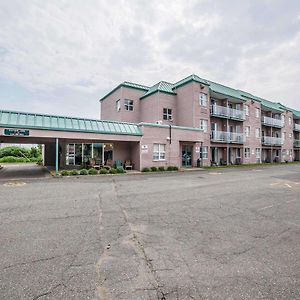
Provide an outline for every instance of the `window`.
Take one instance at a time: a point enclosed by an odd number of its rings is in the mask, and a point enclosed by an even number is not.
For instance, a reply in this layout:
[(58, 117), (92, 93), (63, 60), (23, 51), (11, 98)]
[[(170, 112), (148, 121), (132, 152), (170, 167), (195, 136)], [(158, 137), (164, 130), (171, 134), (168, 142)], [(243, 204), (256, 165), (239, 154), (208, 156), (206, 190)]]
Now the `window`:
[(285, 132), (283, 132), (282, 135), (282, 139), (284, 142), (285, 138)]
[[(285, 122), (285, 116), (283, 115), (282, 114), (281, 118), (283, 125)], [(276, 117), (275, 116), (275, 118), (276, 118)]]
[(244, 105), (244, 111), (246, 116), (249, 116), (249, 105)]
[(246, 158), (250, 158), (250, 148), (245, 148), (244, 157)]
[(259, 118), (260, 116), (260, 109), (258, 108), (257, 107), (255, 111), (256, 113), (256, 118)]
[(167, 108), (163, 108), (163, 119), (166, 120), (172, 120), (172, 109)]
[(203, 93), (200, 93), (199, 96), (199, 104), (202, 106), (207, 106), (207, 94)]
[(289, 137), (291, 140), (292, 136), (292, 133), (289, 133)]
[(260, 138), (260, 128), (256, 128), (256, 138)]
[(245, 136), (248, 137), (250, 136), (250, 126), (246, 126), (245, 129)]
[(261, 155), (261, 151), (260, 148), (256, 148), (256, 158), (259, 159), (260, 159)]
[(164, 144), (153, 144), (153, 160), (165, 160), (165, 151), (166, 145)]
[(207, 132), (208, 126), (208, 120), (201, 119), (200, 122), (200, 129), (204, 131), (205, 132)]
[(289, 117), (289, 125), (292, 125), (292, 119), (293, 118)]
[(125, 99), (124, 104), (125, 110), (129, 111), (133, 111), (133, 100), (131, 100)]
[(289, 155), (289, 150), (286, 150), (286, 155)]
[(207, 146), (203, 146), (201, 147), (200, 148), (200, 158), (207, 159), (208, 157), (208, 148)]
[(117, 100), (116, 103), (116, 110), (119, 111), (121, 110), (121, 107), (120, 100)]

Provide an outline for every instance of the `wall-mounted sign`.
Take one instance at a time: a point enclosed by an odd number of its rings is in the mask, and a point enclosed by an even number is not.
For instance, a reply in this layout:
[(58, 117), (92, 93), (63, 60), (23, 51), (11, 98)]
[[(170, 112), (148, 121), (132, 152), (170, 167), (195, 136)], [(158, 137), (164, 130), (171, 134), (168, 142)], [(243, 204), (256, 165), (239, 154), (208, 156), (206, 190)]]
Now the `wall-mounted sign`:
[(198, 146), (195, 147), (195, 152), (198, 153), (200, 153), (200, 147)]
[(29, 130), (19, 129), (4, 129), (4, 135), (9, 136), (29, 136)]

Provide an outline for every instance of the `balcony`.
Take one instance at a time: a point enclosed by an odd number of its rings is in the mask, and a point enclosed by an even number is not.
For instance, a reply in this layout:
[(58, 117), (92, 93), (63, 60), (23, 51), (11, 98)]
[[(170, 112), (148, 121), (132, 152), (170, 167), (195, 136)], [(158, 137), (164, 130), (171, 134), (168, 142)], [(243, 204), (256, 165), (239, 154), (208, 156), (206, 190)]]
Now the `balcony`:
[(270, 126), (275, 127), (282, 128), (284, 124), (283, 124), (282, 120), (269, 117), (263, 116), (262, 119), (262, 124), (266, 126)]
[(295, 122), (294, 127), (295, 132), (296, 131), (300, 131), (300, 124), (296, 124)]
[(295, 140), (294, 143), (294, 147), (298, 147), (296, 148), (300, 147), (300, 140)]
[(228, 118), (237, 120), (241, 120), (241, 121), (245, 120), (245, 115), (244, 111), (240, 110), (234, 109), (227, 107), (216, 105), (211, 105), (211, 109), (210, 111), (212, 116), (215, 116), (224, 118)]
[(262, 144), (265, 145), (279, 146), (283, 144), (283, 139), (278, 137), (263, 136), (262, 139)]
[(242, 133), (238, 133), (219, 131), (212, 131), (211, 134), (211, 141), (213, 142), (232, 143), (237, 143), (241, 144), (244, 143), (244, 137)]

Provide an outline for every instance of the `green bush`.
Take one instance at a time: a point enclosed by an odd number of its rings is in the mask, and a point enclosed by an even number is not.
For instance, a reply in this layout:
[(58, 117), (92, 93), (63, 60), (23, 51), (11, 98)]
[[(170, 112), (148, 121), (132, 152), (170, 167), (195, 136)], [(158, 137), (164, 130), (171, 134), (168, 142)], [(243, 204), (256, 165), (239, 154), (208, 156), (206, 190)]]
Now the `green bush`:
[(74, 176), (79, 175), (79, 174), (78, 170), (74, 169), (70, 171), (70, 175)]
[(30, 158), (31, 156), (31, 151), (27, 149), (13, 146), (12, 147), (8, 147), (2, 148), (0, 150), (0, 158), (11, 156), (15, 157)]
[(98, 172), (95, 168), (91, 168), (90, 170), (89, 168), (88, 174), (91, 175), (97, 175), (98, 173)]
[(122, 166), (119, 166), (119, 168), (118, 166), (116, 170), (118, 171), (116, 172), (121, 174), (122, 173), (126, 173), (126, 172)]
[(165, 168), (163, 166), (159, 166), (161, 167), (158, 167), (158, 170), (162, 172), (163, 171), (165, 171)]
[(117, 172), (118, 171), (114, 168), (111, 168), (109, 171), (110, 174), (116, 174)]
[(81, 175), (88, 175), (88, 170), (86, 169), (81, 169), (79, 173)]
[(108, 170), (104, 168), (101, 168), (99, 172), (101, 174), (108, 174)]
[(150, 169), (148, 167), (144, 167), (142, 170), (142, 172), (150, 172)]
[(30, 161), (27, 159), (22, 157), (6, 156), (1, 158), (0, 159), (0, 163), (24, 163)]
[(62, 170), (61, 172), (61, 176), (69, 176), (69, 174), (70, 174), (68, 170)]
[(152, 168), (151, 166), (151, 171), (154, 172), (158, 171), (157, 170), (157, 167), (153, 166)]
[(167, 171), (178, 171), (178, 167), (176, 166), (168, 166), (167, 169)]

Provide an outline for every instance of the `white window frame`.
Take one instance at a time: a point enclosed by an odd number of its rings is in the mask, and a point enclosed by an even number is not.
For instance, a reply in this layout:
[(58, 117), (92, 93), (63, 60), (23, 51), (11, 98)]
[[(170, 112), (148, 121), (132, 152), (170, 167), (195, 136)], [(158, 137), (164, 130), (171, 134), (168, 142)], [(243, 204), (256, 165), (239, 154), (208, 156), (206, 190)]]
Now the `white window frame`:
[(134, 109), (134, 101), (129, 99), (125, 99), (124, 102), (124, 107), (126, 111), (133, 111)]
[(245, 104), (244, 107), (244, 111), (246, 116), (249, 116), (249, 105)]
[(163, 120), (171, 120), (173, 119), (172, 114), (172, 109), (170, 108), (163, 108)]
[(289, 117), (289, 124), (291, 127), (292, 123), (292, 119), (293, 118)]
[(121, 102), (119, 98), (116, 102), (116, 110), (118, 113), (121, 109)]
[(260, 138), (260, 134), (261, 136), (260, 132), (260, 128), (256, 128), (256, 138)]
[[(166, 144), (153, 143), (153, 161), (165, 161), (166, 159)], [(157, 146), (157, 151), (156, 149)]]
[(200, 158), (204, 159), (208, 159), (208, 146), (204, 146), (200, 147)]
[(256, 148), (255, 153), (257, 159), (260, 159), (261, 157), (261, 149), (260, 148)]
[(246, 158), (250, 158), (251, 153), (251, 149), (248, 147), (247, 146), (244, 150), (244, 157)]
[(204, 119), (200, 119), (200, 129), (204, 131), (202, 132), (207, 132), (208, 130), (208, 120)]
[(207, 107), (208, 101), (208, 95), (205, 93), (200, 92), (199, 97), (199, 102), (200, 106)]
[(251, 127), (250, 126), (246, 126), (245, 129), (245, 135), (246, 137), (250, 137)]
[(260, 116), (260, 109), (258, 108), (256, 108), (256, 118), (259, 118)]

